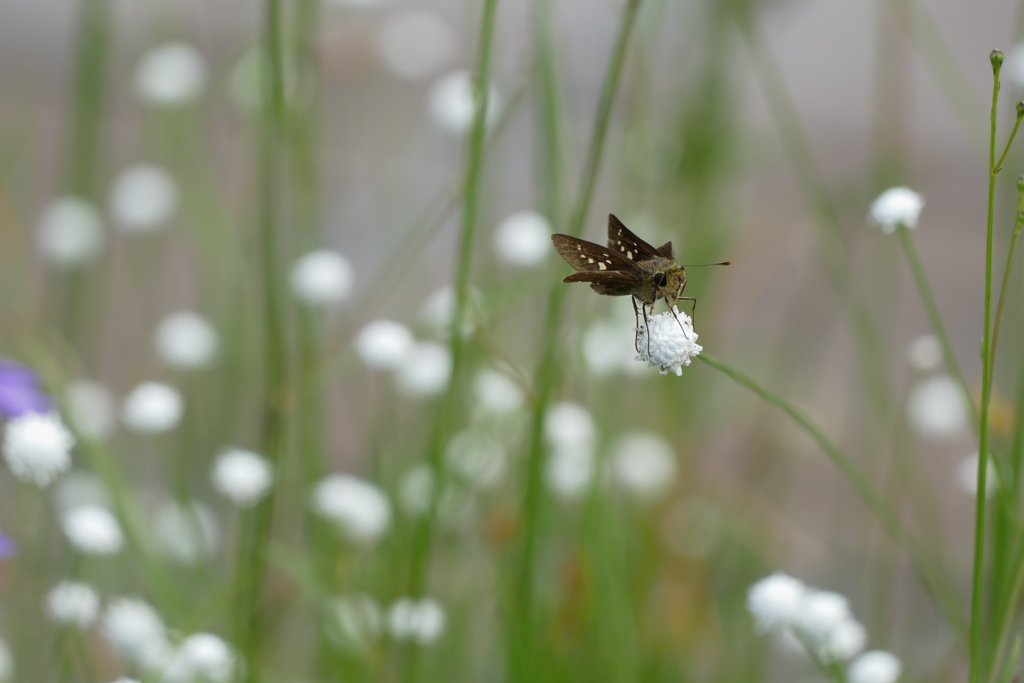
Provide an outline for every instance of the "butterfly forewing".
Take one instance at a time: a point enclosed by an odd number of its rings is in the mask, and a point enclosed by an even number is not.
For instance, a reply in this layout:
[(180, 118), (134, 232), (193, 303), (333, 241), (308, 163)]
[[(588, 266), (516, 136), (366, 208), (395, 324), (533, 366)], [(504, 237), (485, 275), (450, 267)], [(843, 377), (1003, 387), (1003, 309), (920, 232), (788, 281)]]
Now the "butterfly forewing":
[(567, 235), (555, 234), (551, 238), (556, 250), (568, 264), (578, 271), (614, 271), (635, 269), (636, 265), (622, 255), (609, 248), (584, 240)]
[[(662, 252), (638, 237), (627, 228), (622, 223), (614, 214), (609, 214), (608, 233), (608, 240), (609, 248), (620, 253), (631, 261), (644, 261), (665, 258)], [(671, 251), (671, 244), (667, 245)]]

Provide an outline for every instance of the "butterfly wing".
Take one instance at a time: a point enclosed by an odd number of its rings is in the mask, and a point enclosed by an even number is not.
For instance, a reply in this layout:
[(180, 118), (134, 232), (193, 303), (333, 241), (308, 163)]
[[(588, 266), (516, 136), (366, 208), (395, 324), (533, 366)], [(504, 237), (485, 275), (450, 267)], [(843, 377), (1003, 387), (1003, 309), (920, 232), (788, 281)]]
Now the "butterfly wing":
[(658, 250), (664, 258), (671, 260), (675, 260), (673, 247), (671, 240), (660, 247), (659, 246)]
[(553, 234), (551, 237), (554, 247), (562, 258), (577, 271), (628, 271), (636, 269), (636, 264), (621, 254), (609, 248), (585, 240), (562, 234)]
[(661, 252), (634, 234), (613, 214), (609, 214), (608, 233), (608, 244), (611, 249), (621, 254), (631, 261), (643, 261), (666, 258)]
[(563, 279), (564, 283), (579, 282), (589, 282), (592, 289), (599, 294), (614, 296), (632, 295), (640, 284), (640, 280), (635, 273), (624, 271), (589, 271), (587, 272), (577, 272)]

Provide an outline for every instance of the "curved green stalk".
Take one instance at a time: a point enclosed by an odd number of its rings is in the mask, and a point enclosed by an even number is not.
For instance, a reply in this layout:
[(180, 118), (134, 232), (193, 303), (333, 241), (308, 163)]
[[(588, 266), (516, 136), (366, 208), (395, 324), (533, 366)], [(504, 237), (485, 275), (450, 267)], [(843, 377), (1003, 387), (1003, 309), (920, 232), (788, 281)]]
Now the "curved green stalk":
[(910, 530), (906, 527), (893, 507), (856, 465), (806, 414), (780, 397), (764, 388), (745, 375), (703, 352), (697, 359), (728, 376), (786, 414), (813, 438), (855, 489), (868, 508), (873, 511), (896, 544), (905, 550), (922, 585), (953, 628), (961, 634), (967, 629), (955, 597), (930, 570), (933, 564)]
[(939, 341), (945, 365), (956, 381), (961, 392), (965, 405), (969, 407), (969, 411), (972, 422), (977, 430), (979, 419), (976, 407), (973, 402), (967, 382), (955, 354), (932, 290), (929, 284), (926, 273), (910, 231), (905, 225), (900, 224), (897, 229), (899, 239), (930, 323), (933, 333)]
[[(992, 358), (989, 370), (990, 374), (994, 369), (996, 352), (1004, 307), (1014, 253), (1018, 238), (1024, 223), (1024, 175), (1017, 180), (1018, 198), (1014, 228), (1008, 250), (995, 316), (991, 345), (991, 354)], [(1021, 120), (1018, 116), (1018, 126)]]
[(988, 197), (985, 262), (984, 326), (982, 342), (983, 380), (980, 415), (975, 527), (970, 632), (970, 683), (980, 683), (983, 677), (981, 657), (982, 651), (982, 630), (984, 555), (986, 524), (986, 500), (989, 434), (988, 430), (991, 392), (992, 342), (991, 330), (992, 266), (996, 179), (998, 171), (996, 160), (997, 109), (1000, 80), (999, 75), (1003, 59), (1003, 53), (995, 49), (990, 56), (993, 69), (993, 82), (990, 127)]

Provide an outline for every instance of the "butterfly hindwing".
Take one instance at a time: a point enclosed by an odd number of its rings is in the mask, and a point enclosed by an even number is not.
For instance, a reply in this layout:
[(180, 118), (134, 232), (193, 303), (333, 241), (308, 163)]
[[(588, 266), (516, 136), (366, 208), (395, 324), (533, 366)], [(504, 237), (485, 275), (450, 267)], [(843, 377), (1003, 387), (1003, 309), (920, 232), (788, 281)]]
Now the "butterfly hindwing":
[(659, 246), (658, 250), (663, 257), (669, 260), (674, 260), (674, 252), (671, 240), (660, 247)]
[(631, 261), (644, 261), (665, 258), (661, 252), (634, 234), (613, 214), (609, 214), (608, 233), (608, 247), (621, 254)]

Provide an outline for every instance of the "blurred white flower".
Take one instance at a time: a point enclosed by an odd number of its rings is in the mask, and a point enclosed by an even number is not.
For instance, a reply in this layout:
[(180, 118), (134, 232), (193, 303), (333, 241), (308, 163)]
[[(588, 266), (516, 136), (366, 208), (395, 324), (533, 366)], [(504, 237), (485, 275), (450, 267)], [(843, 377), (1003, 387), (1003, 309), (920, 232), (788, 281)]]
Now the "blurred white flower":
[(418, 342), (409, 355), (404, 358), (395, 369), (395, 377), (399, 390), (406, 395), (414, 397), (425, 397), (437, 395), (446, 388), (451, 374), (452, 362), (450, 349), (446, 346), (433, 342)]
[(448, 25), (435, 13), (423, 10), (410, 10), (396, 13), (387, 18), (381, 27), (377, 36), (378, 47), (384, 63), (393, 73), (402, 78), (416, 80), (431, 76), (448, 63), (454, 55), (456, 39)]
[(873, 650), (864, 653), (850, 664), (846, 676), (848, 683), (896, 683), (902, 672), (902, 665), (899, 659), (891, 653), (880, 650)]
[(40, 217), (37, 234), (37, 245), (42, 258), (52, 265), (66, 267), (80, 265), (95, 261), (102, 249), (105, 238), (100, 214), (92, 204), (81, 198), (72, 196), (63, 196), (51, 202)]
[(806, 645), (814, 649), (814, 654), (823, 661), (830, 662), (848, 659), (859, 653), (867, 640), (863, 627), (852, 617), (846, 597), (831, 591), (810, 590), (805, 595), (795, 621), (794, 628)]
[(13, 656), (8, 646), (4, 640), (0, 637), (0, 682), (4, 682), (12, 680), (15, 667)]
[(53, 502), (58, 512), (63, 513), (75, 508), (88, 505), (93, 505), (110, 508), (110, 496), (106, 487), (100, 478), (92, 472), (86, 471), (71, 471), (56, 482), (53, 491)]
[(241, 449), (231, 449), (218, 456), (212, 472), (212, 479), (214, 487), (240, 507), (251, 507), (270, 490), (274, 482), (274, 472), (268, 460), (253, 452)]
[(70, 543), (81, 553), (89, 555), (112, 555), (120, 551), (124, 542), (122, 530), (115, 516), (106, 508), (96, 505), (84, 505), (67, 511), (61, 517), (61, 526)]
[(592, 447), (596, 441), (597, 433), (593, 419), (589, 411), (585, 407), (573, 402), (565, 401), (550, 405), (547, 411), (544, 424), (545, 437), (551, 447), (568, 447), (583, 446)]
[(114, 181), (110, 192), (109, 205), (115, 222), (121, 230), (127, 233), (152, 233), (161, 229), (177, 208), (179, 194), (177, 185), (173, 179), (164, 169), (152, 164), (140, 164), (128, 168), (121, 172)]
[(342, 645), (361, 650), (368, 648), (381, 637), (383, 630), (383, 610), (377, 601), (370, 595), (362, 593), (338, 597), (333, 603), (333, 612), (336, 620), (337, 632)]
[(430, 465), (417, 465), (404, 472), (400, 477), (396, 491), (399, 505), (402, 511), (411, 516), (419, 516), (426, 513), (429, 508), (434, 489), (434, 476)]
[(938, 340), (933, 334), (923, 334), (912, 339), (907, 348), (907, 355), (912, 367), (921, 372), (930, 372), (938, 369), (942, 363), (942, 351)]
[[(475, 102), (473, 80), (471, 73), (465, 70), (458, 70), (443, 77), (432, 86), (429, 96), (429, 111), (434, 123), (444, 131), (455, 134), (467, 133), (471, 127), (477, 106)], [(501, 103), (499, 93), (494, 86), (489, 86), (486, 117), (488, 126), (496, 122)]]
[(225, 683), (233, 678), (236, 657), (229, 645), (220, 637), (211, 633), (197, 633), (187, 637), (174, 651), (163, 670), (161, 681), (165, 683), (192, 683), (196, 681), (207, 683)]
[[(978, 452), (974, 452), (961, 460), (955, 470), (954, 476), (957, 487), (966, 494), (973, 497), (977, 495), (977, 478), (979, 462)], [(998, 474), (991, 455), (986, 463), (986, 498), (990, 498), (998, 489), (1000, 485)]]
[(667, 374), (670, 370), (678, 376), (682, 375), (682, 367), (690, 365), (692, 359), (702, 351), (702, 347), (696, 343), (698, 336), (693, 330), (690, 317), (674, 308), (679, 320), (669, 311), (648, 318), (646, 326), (642, 322), (639, 328), (639, 353), (635, 360), (648, 363), (648, 367), (658, 367), (660, 374)]
[(350, 263), (340, 254), (332, 250), (322, 249), (304, 255), (295, 262), (291, 272), (291, 285), (294, 295), (300, 302), (314, 306), (329, 306), (338, 304), (348, 299), (351, 295), (354, 283), (354, 274)]
[(110, 436), (116, 427), (116, 403), (113, 394), (103, 385), (94, 381), (82, 379), (74, 381), (67, 386), (66, 393), (68, 416), (70, 421), (79, 434), (89, 439), (100, 440)]
[(499, 258), (511, 265), (519, 267), (530, 267), (542, 264), (552, 250), (551, 241), (552, 228), (546, 217), (533, 211), (520, 211), (505, 218), (498, 226), (495, 232), (494, 241), (495, 250)]
[(121, 418), (125, 425), (134, 432), (145, 434), (155, 434), (168, 431), (177, 426), (184, 412), (184, 405), (180, 394), (170, 386), (153, 382), (139, 384), (126, 398), (122, 405)]
[[(432, 334), (442, 338), (447, 338), (451, 335), (455, 304), (455, 295), (454, 290), (451, 286), (445, 285), (434, 291), (426, 300), (419, 315), (419, 319), (429, 328)], [(477, 290), (470, 288), (467, 295), (461, 330), (464, 337), (469, 335), (478, 327), (483, 314), (481, 295)]]
[(196, 48), (185, 42), (168, 42), (152, 49), (143, 56), (138, 65), (135, 74), (135, 85), (138, 96), (148, 104), (156, 106), (170, 106), (186, 104), (193, 101), (202, 93), (207, 77), (207, 69), (202, 57)]
[(884, 234), (892, 234), (900, 224), (912, 229), (916, 227), (919, 215), (924, 205), (924, 200), (921, 195), (905, 187), (894, 187), (885, 191), (876, 198), (869, 211), (869, 221), (881, 229)]
[(635, 329), (631, 326), (624, 326), (615, 320), (607, 319), (600, 319), (587, 326), (582, 337), (582, 355), (589, 371), (598, 376), (604, 376), (624, 370), (643, 369), (635, 364)]
[(921, 381), (911, 389), (907, 401), (907, 410), (909, 423), (923, 438), (937, 441), (950, 439), (962, 433), (968, 426), (967, 412), (963, 397), (956, 382), (946, 375), (936, 375)]
[(99, 596), (91, 586), (79, 582), (65, 581), (58, 584), (47, 594), (47, 611), (51, 618), (58, 623), (83, 627), (88, 626), (95, 622), (99, 614), (100, 604)]
[(566, 445), (554, 447), (545, 464), (545, 482), (557, 498), (567, 501), (578, 500), (586, 491), (594, 477), (595, 463), (594, 454), (591, 445), (580, 444), (574, 446)]
[(105, 639), (124, 657), (138, 664), (151, 665), (167, 655), (169, 646), (163, 620), (153, 607), (141, 600), (123, 597), (114, 599), (109, 603), (102, 620), (101, 632)]
[(213, 555), (218, 545), (219, 535), (216, 519), (212, 512), (204, 505), (195, 501), (185, 504), (170, 500), (165, 500), (158, 506), (152, 519), (152, 528), (157, 547), (162, 554), (169, 559), (184, 564), (195, 564)]
[(505, 450), (494, 436), (481, 430), (471, 428), (456, 434), (446, 446), (446, 461), (453, 474), (473, 488), (480, 490), (492, 489), (501, 482), (507, 468), (507, 458)]
[(636, 432), (622, 436), (612, 449), (611, 470), (615, 482), (625, 490), (641, 498), (657, 499), (667, 493), (673, 486), (676, 470), (676, 455), (670, 444), (660, 435), (650, 432)]
[(475, 408), (485, 415), (504, 415), (518, 410), (522, 405), (524, 400), (523, 393), (519, 386), (505, 375), (495, 370), (488, 368), (483, 368), (476, 374), (474, 382)]
[(801, 581), (783, 573), (776, 573), (757, 581), (748, 590), (746, 607), (753, 617), (759, 631), (763, 633), (779, 627), (786, 627), (794, 623), (802, 608), (804, 599), (808, 589)]
[(120, 677), (111, 683), (142, 683), (137, 679), (125, 677)]
[(397, 322), (383, 319), (369, 323), (358, 334), (355, 341), (356, 352), (367, 366), (375, 370), (390, 370), (395, 368), (412, 355), (416, 342), (414, 337), (407, 327)]
[(389, 501), (383, 492), (373, 484), (349, 475), (335, 474), (327, 477), (317, 484), (312, 492), (311, 509), (316, 513), (333, 522), (350, 541), (359, 545), (369, 546), (375, 544), (389, 528), (391, 520), (391, 509)]
[(191, 311), (181, 311), (166, 315), (157, 327), (155, 338), (156, 350), (162, 361), (168, 366), (184, 370), (200, 369), (209, 366), (218, 352), (219, 340), (217, 331), (203, 316)]
[(415, 599), (404, 597), (395, 601), (388, 610), (387, 618), (389, 633), (397, 640), (412, 640), (422, 645), (434, 642), (442, 636), (446, 623), (446, 617), (443, 609), (437, 601), (429, 598)]
[(20, 480), (43, 489), (71, 466), (71, 451), (76, 441), (56, 413), (26, 413), (9, 419), (6, 425), (3, 444), (3, 455), (14, 476)]

